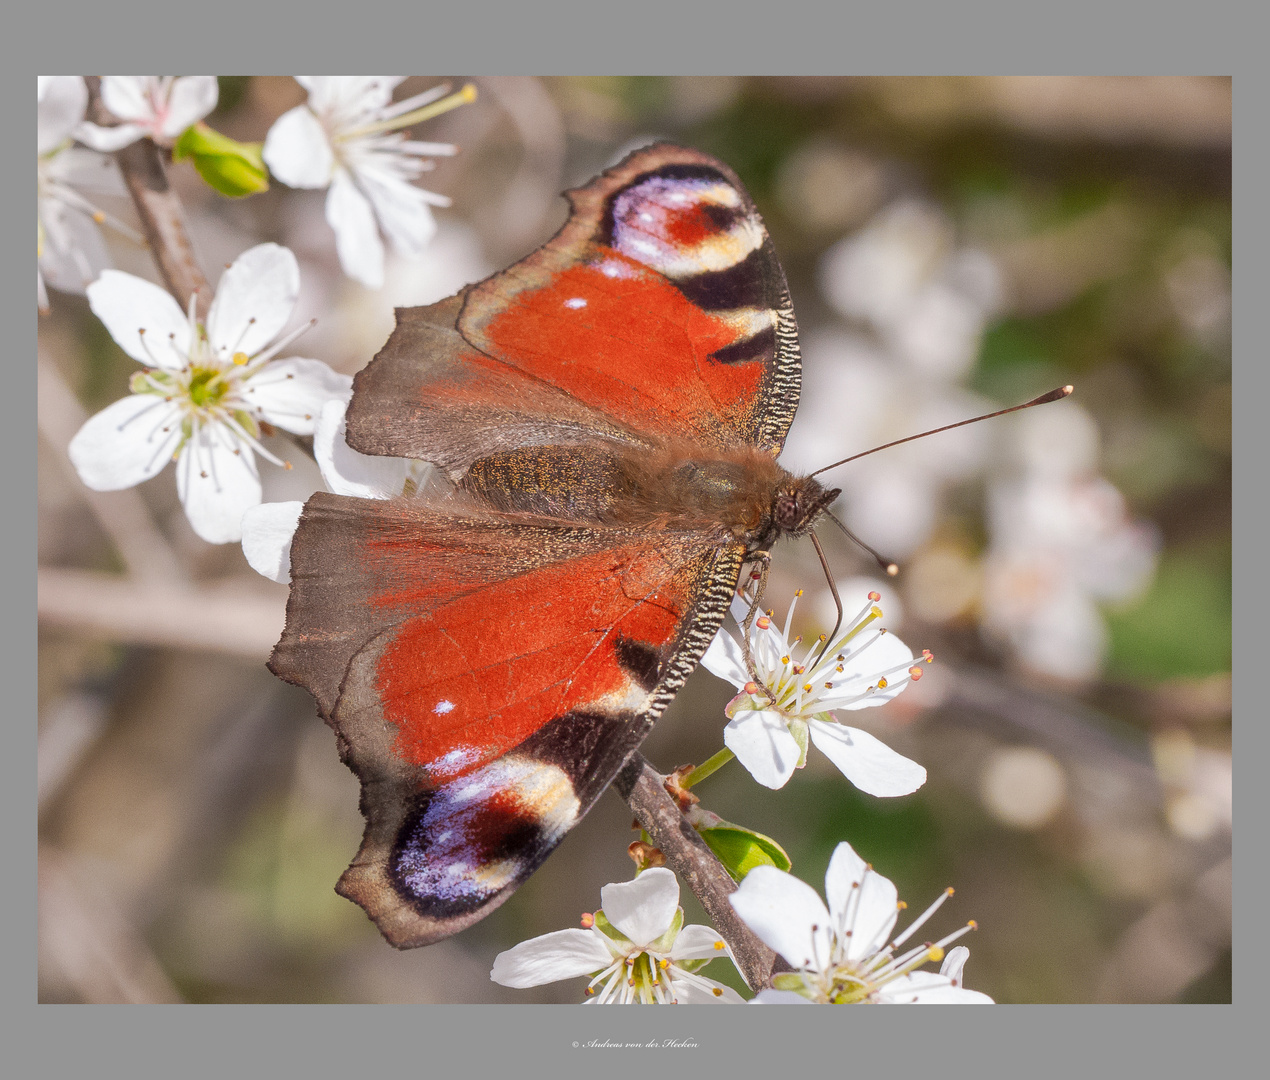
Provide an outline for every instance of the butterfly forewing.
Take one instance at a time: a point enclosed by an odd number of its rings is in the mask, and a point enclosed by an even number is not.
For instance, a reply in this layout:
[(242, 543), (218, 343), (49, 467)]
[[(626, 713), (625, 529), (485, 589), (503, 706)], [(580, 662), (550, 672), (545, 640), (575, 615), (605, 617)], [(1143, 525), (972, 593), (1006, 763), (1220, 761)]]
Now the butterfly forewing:
[[(747, 444), (778, 452), (797, 406), (800, 368), (796, 328), (784, 275), (754, 204), (730, 169), (711, 157), (684, 148), (659, 145), (635, 153), (585, 187), (568, 193), (574, 212), (556, 237), (521, 262), (464, 291), (463, 299), (398, 313), (398, 328), (375, 360), (358, 375), (348, 421), (349, 444), (365, 452), (427, 458), (458, 469), (517, 438), (528, 444), (572, 444), (609, 440), (640, 442), (683, 436), (713, 447)], [(463, 416), (462, 424), (438, 416)]]

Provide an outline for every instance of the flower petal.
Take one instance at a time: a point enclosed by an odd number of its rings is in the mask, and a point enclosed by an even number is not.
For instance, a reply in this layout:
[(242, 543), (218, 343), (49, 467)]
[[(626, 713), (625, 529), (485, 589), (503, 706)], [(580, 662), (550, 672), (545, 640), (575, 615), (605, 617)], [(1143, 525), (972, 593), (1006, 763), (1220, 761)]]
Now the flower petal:
[(160, 472), (171, 459), (181, 439), (180, 407), (154, 394), (133, 394), (116, 402), (94, 415), (81, 427), (68, 446), (68, 456), (86, 487), (100, 491), (124, 489), (138, 484)]
[(880, 1003), (901, 1004), (913, 1003), (920, 1004), (994, 1004), (993, 1000), (988, 995), (958, 987), (952, 986), (947, 978), (934, 972), (918, 971), (892, 980), (877, 992), (876, 996)]
[(113, 116), (121, 120), (147, 124), (153, 119), (154, 112), (150, 94), (150, 87), (156, 83), (156, 76), (103, 76), (101, 80), (101, 101)]
[(852, 895), (865, 876), (867, 865), (847, 841), (840, 841), (835, 848), (826, 872), (825, 883), (825, 895), (829, 910), (833, 915), (836, 921), (840, 920)]
[[(907, 686), (909, 680), (903, 676), (903, 669), (912, 664), (914, 658), (910, 649), (892, 633), (872, 637), (864, 647), (848, 653), (843, 673), (834, 676), (835, 692), (821, 698), (824, 709), (844, 708), (852, 710), (879, 705), (893, 698)], [(879, 674), (890, 671), (888, 677), (889, 685), (884, 689), (878, 689), (864, 697), (860, 697), (870, 685), (876, 685)]]
[(345, 419), (347, 400), (332, 399), (323, 406), (314, 427), (314, 455), (324, 480), (331, 491), (337, 494), (366, 498), (383, 498), (401, 494), (410, 471), (408, 459), (361, 454), (347, 445)]
[(242, 535), (242, 518), (247, 509), (261, 502), (261, 486), (251, 448), (223, 424), (204, 424), (182, 449), (177, 468), (178, 493), (191, 526), (199, 536), (210, 543), (240, 542)]
[(342, 118), (359, 117), (385, 105), (391, 100), (393, 90), (404, 80), (404, 76), (297, 76), (297, 81), (310, 92), (309, 107), (320, 115), (336, 111)]
[[(56, 199), (45, 198), (38, 201), (38, 213), (45, 230), (45, 241), (38, 259), (38, 267), (49, 286), (60, 291), (82, 294), (111, 262), (97, 224), (86, 214)], [(71, 151), (64, 151), (60, 157)]]
[(711, 927), (698, 924), (690, 924), (683, 927), (677, 936), (670, 952), (671, 959), (677, 961), (699, 959), (711, 959), (730, 955), (724, 942), (724, 948), (717, 948), (715, 944), (723, 941), (721, 935)]
[(940, 969), (940, 974), (946, 977), (954, 984), (960, 984), (963, 976), (964, 966), (969, 956), (969, 949), (965, 946), (956, 946), (947, 952)]
[(771, 989), (763, 989), (749, 1003), (754, 1004), (813, 1004), (808, 999), (794, 992)]
[[(868, 867), (845, 841), (837, 845), (826, 873), (826, 898), (836, 923), (852, 930), (847, 950), (847, 959), (856, 960), (871, 955), (884, 945), (896, 923), (899, 914), (897, 889), (889, 879)], [(850, 912), (849, 925), (844, 920), (844, 914)]]
[(868, 732), (838, 724), (826, 723), (822, 720), (810, 720), (808, 726), (812, 731), (812, 741), (820, 752), (837, 766), (839, 772), (865, 793), (883, 798), (912, 794), (926, 782), (926, 770), (915, 761), (911, 761)]
[(370, 288), (377, 289), (382, 286), (384, 274), (384, 250), (370, 202), (358, 189), (347, 171), (340, 168), (332, 179), (325, 207), (326, 219), (335, 232), (337, 250), (342, 268), (346, 274)]
[(829, 961), (831, 924), (829, 912), (815, 890), (792, 875), (770, 866), (757, 866), (747, 874), (729, 900), (741, 919), (766, 945), (782, 955), (795, 968), (819, 970)]
[(291, 188), (323, 189), (331, 182), (335, 159), (328, 137), (321, 123), (307, 105), (300, 105), (283, 114), (271, 127), (266, 136), (262, 150), (263, 159), (274, 177)]
[(218, 81), (214, 75), (177, 77), (172, 87), (167, 114), (162, 127), (162, 134), (169, 139), (175, 139), (188, 128), (212, 112), (218, 102)]
[(127, 189), (119, 173), (114, 159), (85, 148), (73, 146), (59, 152), (45, 163), (45, 173), (47, 177), (65, 182), (81, 192), (88, 191), (127, 198)]
[(758, 783), (771, 789), (779, 789), (788, 781), (797, 765), (801, 750), (780, 714), (770, 710), (760, 711), (741, 709), (724, 729), (724, 742)]
[(82, 76), (39, 76), (37, 95), (37, 153), (42, 156), (55, 148), (70, 136), (84, 116), (88, 100), (87, 88)]
[(926, 769), (891, 749), (878, 739), (863, 730), (812, 719), (809, 724), (812, 743), (859, 789), (874, 796), (891, 797), (905, 795), (917, 790), (926, 781)]
[(363, 189), (370, 201), (382, 230), (398, 251), (407, 256), (418, 256), (436, 232), (436, 222), (419, 189), (410, 184), (394, 178), (361, 175), (359, 179)]
[(209, 343), (222, 363), (229, 361), (236, 351), (253, 357), (276, 338), (289, 319), (299, 294), (300, 282), (298, 263), (290, 250), (275, 243), (264, 243), (242, 252), (222, 275), (209, 311), (206, 324)]
[(107, 127), (84, 121), (75, 128), (74, 135), (78, 141), (99, 152), (110, 153), (129, 145), (147, 134), (147, 130), (138, 124), (128, 123)]
[(607, 884), (601, 891), (602, 909), (610, 923), (636, 945), (646, 945), (664, 933), (669, 928), (678, 908), (679, 885), (672, 870), (664, 867), (655, 867), (644, 871), (631, 881)]
[(245, 558), (254, 571), (270, 579), (285, 584), (290, 582), (290, 547), (304, 504), (298, 500), (255, 505), (245, 511), (242, 518), (242, 546)]
[(187, 364), (191, 344), (189, 321), (170, 294), (158, 286), (128, 273), (107, 269), (86, 289), (90, 307), (123, 350), (135, 360), (147, 366), (179, 371)]
[(731, 683), (738, 688), (744, 687), (749, 680), (749, 676), (745, 668), (742, 648), (732, 636), (721, 628), (716, 634), (701, 660), (701, 664), (712, 674)]
[(491, 973), (491, 980), (508, 987), (524, 988), (594, 973), (610, 965), (614, 956), (593, 932), (574, 928), (553, 932), (520, 943), (496, 956)]
[[(316, 419), (325, 405), (334, 400), (346, 402), (351, 393), (352, 377), (333, 370), (322, 361), (302, 358), (289, 358), (268, 364), (244, 383), (243, 394), (255, 414), (272, 424), (298, 434), (314, 434)], [(400, 494), (400, 485), (393, 494)]]

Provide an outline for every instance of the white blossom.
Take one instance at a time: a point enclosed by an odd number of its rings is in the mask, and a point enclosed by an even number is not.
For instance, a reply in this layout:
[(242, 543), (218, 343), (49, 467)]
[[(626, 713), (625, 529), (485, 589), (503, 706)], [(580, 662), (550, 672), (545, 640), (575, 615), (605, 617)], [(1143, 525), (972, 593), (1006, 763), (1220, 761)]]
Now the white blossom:
[(80, 141), (99, 151), (115, 151), (143, 137), (149, 137), (158, 145), (171, 147), (183, 132), (209, 114), (218, 102), (218, 86), (216, 76), (103, 76), (101, 82), (101, 101), (108, 111), (122, 122), (118, 126), (106, 127), (86, 122), (78, 127), (75, 134)]
[(679, 905), (679, 884), (672, 871), (660, 866), (642, 871), (633, 881), (606, 885), (601, 891), (602, 909), (587, 920), (589, 928), (561, 930), (525, 941), (496, 956), (490, 979), (508, 987), (523, 988), (588, 975), (587, 1003), (620, 1004), (744, 1003), (737, 992), (695, 972), (712, 958), (731, 955), (720, 935), (705, 925), (683, 925), (683, 912)]
[(72, 144), (82, 128), (88, 100), (88, 90), (81, 76), (38, 76), (37, 81), (37, 300), (40, 311), (48, 311), (47, 287), (79, 294), (111, 263), (98, 225), (108, 224), (121, 233), (139, 241), (137, 234), (94, 204), (84, 193), (125, 194), (111, 158)]
[(412, 181), (435, 166), (432, 157), (454, 155), (458, 148), (450, 144), (413, 141), (400, 129), (475, 98), (470, 86), (446, 99), (447, 86), (439, 86), (394, 104), (391, 95), (404, 76), (296, 76), (309, 95), (308, 101), (280, 116), (266, 135), (262, 156), (275, 178), (295, 188), (327, 189), (326, 218), (336, 235), (337, 252), (344, 272), (372, 289), (382, 287), (384, 279), (384, 249), (380, 232), (405, 256), (418, 256), (436, 229), (429, 205), (448, 206), (450, 199), (416, 186)]
[[(785, 871), (762, 865), (750, 871), (729, 899), (737, 914), (764, 943), (777, 952), (796, 970), (774, 976), (772, 989), (759, 992), (754, 1003), (992, 1003), (991, 997), (962, 987), (962, 973), (969, 951), (961, 946), (945, 952), (944, 948), (976, 926), (972, 922), (936, 942), (901, 948), (954, 892), (949, 888), (902, 932), (891, 938), (903, 905), (892, 882), (866, 865), (845, 841), (836, 847), (825, 877), (827, 905), (812, 888)], [(926, 963), (943, 961), (939, 973), (921, 970)]]
[[(347, 398), (333, 398), (325, 403), (317, 417), (313, 432), (315, 458), (327, 489), (336, 494), (362, 498), (386, 498), (414, 493), (426, 483), (432, 470), (428, 463), (404, 458), (361, 454), (349, 447), (346, 441)], [(249, 565), (263, 576), (284, 584), (290, 582), (290, 547), (304, 504), (298, 500), (254, 505), (242, 518), (242, 547)]]
[[(895, 752), (868, 732), (839, 723), (833, 713), (839, 709), (853, 710), (882, 704), (895, 696), (911, 681), (921, 677), (921, 668), (903, 642), (875, 624), (882, 616), (877, 593), (870, 593), (862, 609), (827, 644), (822, 636), (809, 644), (788, 637), (797, 599), (792, 603), (783, 630), (778, 629), (770, 616), (758, 616), (751, 631), (751, 656), (758, 682), (748, 672), (741, 644), (721, 628), (701, 661), (706, 669), (742, 690), (726, 707), (730, 721), (724, 732), (724, 743), (759, 783), (772, 789), (783, 787), (795, 769), (805, 764), (808, 739), (859, 789), (875, 796), (897, 796), (912, 793), (926, 781), (925, 768)], [(733, 603), (733, 615), (742, 623), (750, 607), (740, 596)], [(922, 657), (929, 663), (933, 658), (927, 650)]]
[(90, 306), (125, 352), (147, 367), (132, 378), (133, 393), (90, 418), (71, 442), (68, 452), (84, 484), (97, 491), (131, 487), (159, 473), (169, 460), (176, 460), (178, 494), (195, 533), (212, 543), (240, 540), (242, 514), (261, 500), (256, 453), (283, 467), (287, 465), (261, 444), (262, 422), (299, 434), (312, 434), (317, 414), (328, 399), (348, 396), (352, 380), (314, 359), (275, 359), (306, 327), (278, 337), (289, 320), (299, 292), (299, 268), (291, 251), (268, 242), (245, 251), (222, 275), (204, 326), (196, 317), (192, 298), (189, 312), (183, 314), (168, 292), (130, 274), (108, 270), (87, 289)]

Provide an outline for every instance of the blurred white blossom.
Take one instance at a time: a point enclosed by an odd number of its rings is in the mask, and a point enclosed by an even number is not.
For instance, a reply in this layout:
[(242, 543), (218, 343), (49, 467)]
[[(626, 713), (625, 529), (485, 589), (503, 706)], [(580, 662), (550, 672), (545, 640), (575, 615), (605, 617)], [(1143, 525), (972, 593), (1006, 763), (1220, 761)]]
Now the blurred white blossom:
[(1013, 449), (1000, 456), (1007, 465), (989, 484), (987, 519), (990, 541), (983, 560), (984, 582), (982, 625), (987, 634), (1008, 644), (1023, 664), (1043, 673), (1074, 680), (1094, 678), (1100, 670), (1109, 644), (1099, 602), (1130, 601), (1152, 582), (1160, 540), (1152, 525), (1131, 519), (1121, 492), (1095, 472), (1098, 438), (1094, 424), (1077, 403), (1068, 401), (1019, 414), (1006, 430)]
[(170, 460), (176, 460), (178, 493), (194, 532), (211, 543), (240, 540), (242, 513), (260, 502), (261, 488), (254, 455), (258, 453), (279, 466), (287, 466), (260, 443), (262, 422), (299, 434), (312, 434), (316, 417), (325, 401), (350, 394), (352, 379), (311, 358), (274, 359), (306, 326), (278, 338), (291, 315), (299, 290), (299, 270), (292, 252), (275, 244), (262, 244), (243, 253), (223, 274), (204, 325), (196, 318), (193, 303), (185, 314), (166, 291), (147, 281), (115, 270), (106, 271), (87, 290), (90, 306), (123, 350), (147, 368), (132, 377), (132, 394), (88, 419), (69, 445), (69, 455), (85, 485), (95, 490), (115, 490), (133, 486), (159, 473)]
[[(834, 850), (825, 878), (827, 906), (810, 886), (788, 873), (771, 866), (759, 866), (750, 871), (729, 899), (737, 914), (764, 943), (781, 955), (795, 970), (774, 976), (773, 989), (761, 991), (753, 1001), (760, 1004), (844, 1003), (992, 1003), (990, 996), (962, 987), (962, 972), (969, 951), (961, 946), (945, 952), (945, 947), (975, 927), (973, 921), (935, 943), (925, 943), (901, 952), (900, 948), (954, 892), (950, 887), (902, 932), (888, 941), (903, 907), (894, 884), (867, 865), (845, 841)], [(939, 973), (920, 970), (927, 962), (942, 962)]]
[(955, 379), (967, 373), (977, 356), (984, 325), (1002, 303), (1002, 278), (990, 256), (977, 250), (956, 248), (953, 226), (938, 208), (921, 202), (905, 201), (886, 206), (865, 228), (837, 243), (826, 252), (820, 267), (822, 289), (827, 299), (847, 318), (863, 322), (876, 329), (885, 345), (917, 373), (943, 379)]
[(111, 158), (71, 144), (83, 129), (88, 90), (81, 76), (38, 76), (37, 81), (37, 300), (40, 311), (48, 311), (47, 287), (80, 294), (111, 262), (98, 226), (106, 223), (127, 236), (139, 240), (135, 232), (100, 209), (83, 192), (125, 194)]
[(270, 128), (263, 147), (263, 157), (274, 177), (294, 188), (327, 189), (326, 218), (336, 235), (337, 251), (345, 273), (375, 290), (384, 282), (384, 250), (380, 232), (405, 256), (418, 256), (437, 228), (428, 205), (449, 206), (449, 198), (416, 186), (412, 181), (434, 166), (431, 157), (453, 155), (458, 148), (450, 144), (411, 141), (401, 129), (475, 98), (475, 92), (469, 86), (446, 99), (447, 87), (439, 86), (394, 104), (391, 95), (404, 76), (296, 76), (309, 95), (308, 102), (283, 114)]
[[(805, 334), (803, 389), (798, 413), (781, 458), (790, 468), (812, 471), (852, 454), (990, 410), (992, 404), (954, 384), (916, 374), (859, 332), (832, 330)], [(974, 425), (886, 450), (835, 469), (826, 478), (842, 489), (841, 516), (853, 531), (889, 559), (904, 560), (930, 538), (935, 526), (945, 487), (983, 471), (991, 434)]]
[(77, 129), (76, 138), (99, 151), (115, 151), (143, 137), (149, 137), (158, 145), (171, 147), (184, 131), (212, 112), (218, 102), (218, 85), (216, 76), (103, 76), (101, 80), (101, 101), (108, 111), (122, 122), (118, 126), (106, 127), (86, 122)]

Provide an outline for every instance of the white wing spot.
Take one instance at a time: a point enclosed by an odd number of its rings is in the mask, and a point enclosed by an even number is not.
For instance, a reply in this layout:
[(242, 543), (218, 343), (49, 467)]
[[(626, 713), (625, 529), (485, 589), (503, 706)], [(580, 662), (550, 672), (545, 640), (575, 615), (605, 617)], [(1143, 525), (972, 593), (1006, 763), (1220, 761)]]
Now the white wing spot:
[(433, 710), (435, 715), (443, 715), (453, 710), (455, 707), (454, 703), (448, 700), (442, 700), (435, 705)]
[(578, 309), (586, 307), (587, 303), (586, 299), (577, 297), (565, 301), (564, 306), (571, 309)]

